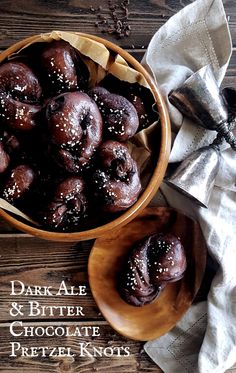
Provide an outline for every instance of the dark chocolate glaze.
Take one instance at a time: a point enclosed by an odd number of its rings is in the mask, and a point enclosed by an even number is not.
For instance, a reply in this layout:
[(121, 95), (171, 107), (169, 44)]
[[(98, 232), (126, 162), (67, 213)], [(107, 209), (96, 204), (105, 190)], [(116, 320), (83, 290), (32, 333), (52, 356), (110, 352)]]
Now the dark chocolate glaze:
[(6, 180), (3, 186), (2, 195), (7, 201), (12, 203), (18, 200), (24, 196), (30, 189), (34, 181), (36, 176), (34, 171), (33, 170), (30, 166), (23, 164), (25, 165), (20, 165), (11, 170), (10, 174)]
[(88, 71), (86, 65), (82, 61), (75, 49), (68, 43), (62, 40), (58, 41), (54, 41), (47, 44), (43, 50), (41, 56), (41, 62), (43, 79), (47, 84), (47, 96), (54, 96), (64, 92), (69, 92), (74, 91), (85, 88), (87, 84), (88, 80)]
[(2, 125), (17, 131), (28, 131), (33, 129), (37, 123), (37, 115), (41, 109), (40, 102), (42, 91), (40, 83), (31, 68), (20, 62), (8, 62), (0, 66), (0, 121)]
[(67, 171), (74, 173), (81, 172), (84, 168), (88, 167), (96, 150), (102, 141), (102, 117), (96, 104), (87, 94), (80, 92), (72, 92), (68, 93), (62, 94), (50, 100), (46, 109), (46, 116), (49, 132), (49, 145), (51, 148), (51, 153), (59, 165)]
[(102, 87), (96, 87), (91, 89), (88, 93), (93, 99), (97, 104), (101, 112), (103, 118), (104, 124), (104, 130), (105, 134), (108, 139), (113, 139), (119, 141), (125, 141), (134, 136), (138, 129), (139, 123), (137, 112), (134, 106), (125, 97), (115, 94), (111, 93)]
[(132, 158), (128, 151), (127, 147), (123, 144), (116, 141), (108, 140), (101, 145), (98, 152), (99, 162), (100, 168), (97, 169), (93, 176), (93, 182), (96, 196), (97, 196), (102, 204), (103, 210), (110, 212), (118, 212), (127, 209), (135, 203), (141, 191), (141, 184), (136, 162)]
[(49, 228), (56, 230), (71, 230), (78, 229), (79, 222), (86, 216), (87, 206), (87, 199), (84, 193), (85, 184), (82, 178), (74, 176), (72, 176), (65, 179), (58, 184), (56, 188), (52, 199), (43, 210), (41, 213), (41, 219), (45, 225)]
[(139, 85), (138, 83), (133, 83), (131, 84), (127, 82), (119, 80), (110, 74), (108, 74), (99, 84), (106, 89), (112, 93), (114, 93), (123, 96), (131, 102), (135, 108), (137, 112), (139, 120), (139, 126), (138, 131), (148, 127), (152, 123), (159, 118), (153, 110), (153, 106), (155, 103), (154, 99), (149, 89)]
[(123, 272), (120, 277), (119, 289), (122, 297), (126, 302), (135, 306), (142, 306), (151, 303), (160, 293), (167, 283), (176, 281), (183, 277), (185, 271), (187, 266), (186, 258), (184, 248), (179, 239), (170, 233), (165, 235), (161, 234), (154, 234), (142, 240), (133, 248)]

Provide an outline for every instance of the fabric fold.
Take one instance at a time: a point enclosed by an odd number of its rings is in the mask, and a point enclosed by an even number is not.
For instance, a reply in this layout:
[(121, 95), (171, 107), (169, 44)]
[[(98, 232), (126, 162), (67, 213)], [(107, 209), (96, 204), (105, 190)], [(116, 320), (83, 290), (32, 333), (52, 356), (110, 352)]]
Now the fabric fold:
[[(191, 307), (188, 312), (172, 331), (157, 340), (149, 342), (145, 345), (145, 350), (158, 365), (167, 373), (191, 372), (208, 373), (222, 373), (236, 362), (236, 278), (234, 266), (236, 262), (236, 169), (235, 165), (236, 155), (229, 147), (222, 154), (222, 163), (211, 196), (208, 209), (200, 208), (191, 200), (172, 189), (163, 182), (161, 186), (161, 191), (169, 205), (198, 220), (201, 227), (211, 256), (219, 265), (219, 269), (212, 283), (207, 302)], [(167, 103), (171, 119), (174, 143), (171, 151), (170, 162), (178, 162), (184, 159), (195, 150), (212, 142), (216, 135), (214, 131), (204, 130), (181, 114), (168, 100), (168, 93), (180, 85), (193, 73), (207, 64), (211, 64), (219, 86), (224, 78), (232, 52), (232, 43), (222, 0), (196, 0), (171, 18), (157, 32), (153, 37), (148, 47), (142, 63), (154, 77)], [(176, 343), (181, 340), (181, 349), (172, 343), (182, 328), (189, 338), (177, 338)], [(194, 339), (193, 326), (198, 329), (198, 339)], [(160, 205), (160, 200), (157, 196), (152, 204)], [(205, 322), (199, 321), (205, 319)]]

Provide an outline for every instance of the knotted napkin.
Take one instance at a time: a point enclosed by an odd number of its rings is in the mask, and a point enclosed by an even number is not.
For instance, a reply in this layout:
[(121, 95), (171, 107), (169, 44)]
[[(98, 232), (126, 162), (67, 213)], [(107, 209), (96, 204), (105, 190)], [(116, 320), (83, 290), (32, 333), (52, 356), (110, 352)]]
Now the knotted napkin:
[[(197, 219), (200, 224), (211, 256), (219, 264), (219, 268), (213, 280), (207, 301), (192, 306), (175, 328), (165, 335), (157, 340), (146, 343), (145, 350), (156, 363), (167, 373), (199, 372), (204, 373), (223, 373), (236, 362), (236, 274), (235, 270), (236, 254), (236, 155), (229, 147), (222, 152), (222, 160), (221, 165), (210, 200), (208, 210), (200, 207), (183, 195), (163, 183), (160, 189), (169, 205)], [(176, 162), (184, 159), (195, 150), (212, 142), (216, 135), (215, 131), (210, 131), (203, 129), (183, 116), (168, 100), (168, 94), (183, 83), (190, 75), (205, 65), (210, 64), (214, 71), (219, 86), (223, 79), (230, 59), (232, 48), (231, 39), (223, 4), (221, 0), (196, 0), (171, 18), (166, 23), (152, 38), (142, 62), (155, 79), (168, 105), (172, 126), (172, 134), (173, 144), (169, 162)], [(160, 203), (161, 199), (157, 197), (152, 204)]]

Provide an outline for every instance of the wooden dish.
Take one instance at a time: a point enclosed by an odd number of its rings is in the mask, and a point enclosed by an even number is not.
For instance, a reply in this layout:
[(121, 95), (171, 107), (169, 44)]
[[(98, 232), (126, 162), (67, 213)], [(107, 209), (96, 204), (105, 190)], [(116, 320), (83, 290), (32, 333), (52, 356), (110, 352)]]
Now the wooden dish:
[[(105, 237), (97, 239), (90, 254), (88, 266), (89, 280), (90, 285), (93, 296), (104, 317), (117, 332), (131, 339), (145, 341), (159, 337), (169, 331), (183, 315), (190, 306), (201, 284), (203, 277), (206, 264), (206, 245), (199, 224), (193, 220), (175, 210), (168, 208), (146, 208), (138, 217), (121, 229), (114, 230)], [(124, 301), (120, 296), (117, 290), (117, 284), (119, 280), (119, 275), (127, 259), (127, 255), (133, 244), (148, 235), (155, 232), (161, 232), (165, 233), (170, 232), (180, 237), (186, 251), (188, 265), (184, 277), (177, 282), (168, 284), (157, 299), (153, 303), (140, 307), (131, 306)]]
[[(136, 70), (143, 74), (153, 93), (157, 106), (160, 118), (160, 129), (161, 134), (160, 149), (156, 165), (150, 180), (146, 188), (136, 203), (130, 208), (117, 218), (110, 222), (98, 227), (84, 231), (69, 233), (64, 233), (52, 232), (38, 228), (17, 219), (17, 217), (11, 215), (6, 211), (0, 208), (0, 216), (18, 229), (38, 237), (49, 240), (58, 241), (75, 241), (88, 240), (102, 236), (115, 228), (118, 228), (128, 223), (146, 207), (158, 189), (164, 177), (168, 161), (170, 149), (171, 135), (170, 125), (168, 113), (163, 99), (157, 87), (148, 73), (137, 60), (121, 48), (107, 40), (95, 36), (82, 33), (76, 33), (79, 35), (85, 36), (103, 44), (109, 49), (120, 55)], [(0, 63), (11, 54), (19, 50), (26, 45), (38, 40), (39, 35), (34, 35), (15, 44), (0, 54)]]

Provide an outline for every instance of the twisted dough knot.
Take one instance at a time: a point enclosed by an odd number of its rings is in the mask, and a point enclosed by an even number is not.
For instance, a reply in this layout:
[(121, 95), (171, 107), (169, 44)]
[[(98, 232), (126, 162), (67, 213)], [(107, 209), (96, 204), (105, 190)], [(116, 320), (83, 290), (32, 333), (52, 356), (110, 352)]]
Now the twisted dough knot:
[(136, 133), (139, 126), (139, 119), (135, 107), (124, 97), (116, 94), (112, 94), (104, 88), (100, 87), (95, 87), (89, 91), (89, 94), (94, 100), (97, 104), (101, 112), (103, 118), (104, 124), (104, 130), (107, 138), (111, 138), (115, 140), (121, 141), (125, 141), (132, 137)]
[(18, 200), (24, 196), (30, 189), (36, 177), (35, 173), (31, 167), (27, 165), (20, 165), (11, 170), (9, 177), (6, 180), (4, 184), (2, 194), (4, 199), (5, 198), (9, 203), (14, 202)]
[(172, 234), (154, 234), (139, 242), (137, 246), (132, 251), (125, 269), (122, 275), (120, 285), (119, 285), (121, 294), (125, 301), (136, 306), (140, 306), (152, 302), (159, 294), (161, 290), (165, 287), (168, 282), (174, 282), (182, 278), (187, 266), (186, 258), (184, 249), (179, 239)]
[(135, 203), (141, 191), (141, 184), (136, 162), (132, 158), (128, 151), (127, 147), (125, 145), (115, 141), (109, 140), (104, 142), (99, 149), (100, 168), (93, 174), (93, 182), (95, 189), (95, 193), (99, 198), (105, 211), (114, 212), (125, 210)]
[(112, 93), (117, 94), (121, 96), (124, 96), (127, 100), (131, 102), (135, 108), (139, 119), (139, 126), (138, 131), (148, 127), (152, 123), (157, 120), (157, 116), (154, 114), (153, 105), (155, 102), (152, 94), (149, 89), (142, 86), (138, 83), (129, 83), (125, 81), (122, 81), (110, 74), (108, 74), (99, 84), (106, 89)]
[(125, 97), (132, 103), (135, 108), (136, 109), (139, 120), (139, 130), (141, 130), (147, 127), (150, 123), (147, 112), (146, 111), (144, 103), (142, 99), (139, 95), (134, 92), (133, 92), (130, 90), (125, 93)]
[(55, 159), (59, 165), (69, 172), (76, 173), (81, 171), (89, 165), (96, 150), (100, 144), (102, 139), (102, 120), (101, 115), (97, 106), (86, 93), (79, 92), (74, 92), (70, 93), (66, 93), (53, 98), (48, 104), (46, 110), (46, 116), (48, 124), (50, 141), (51, 141), (51, 150)]
[(34, 74), (31, 68), (20, 62), (9, 62), (0, 66), (0, 120), (2, 124), (14, 130), (21, 131), (27, 131), (33, 129), (36, 124), (36, 115), (40, 110), (39, 102), (41, 97), (42, 92), (40, 84), (37, 78)]
[(42, 68), (43, 76), (47, 85), (47, 89), (49, 96), (54, 96), (59, 94), (65, 92), (75, 91), (80, 89), (85, 88), (88, 82), (88, 71), (86, 66), (79, 57), (74, 48), (68, 43), (62, 40), (58, 41), (54, 41), (46, 45), (42, 52), (41, 57), (41, 64)]
[(78, 229), (77, 224), (86, 216), (87, 206), (87, 199), (83, 193), (84, 189), (84, 183), (83, 179), (75, 176), (66, 179), (61, 182), (57, 187), (54, 194), (53, 199), (47, 206), (43, 214), (43, 220), (45, 225), (53, 229), (58, 229), (67, 230), (73, 228)]

